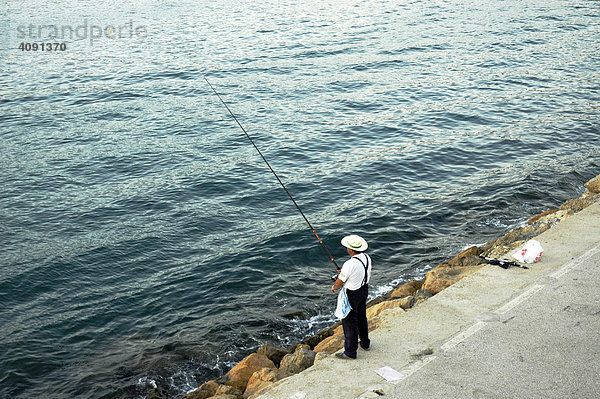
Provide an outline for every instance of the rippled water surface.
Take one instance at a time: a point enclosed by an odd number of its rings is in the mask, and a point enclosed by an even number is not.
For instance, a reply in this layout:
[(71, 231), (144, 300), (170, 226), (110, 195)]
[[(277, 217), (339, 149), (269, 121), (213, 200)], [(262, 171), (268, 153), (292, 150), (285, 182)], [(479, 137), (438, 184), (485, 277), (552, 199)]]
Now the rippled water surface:
[[(486, 242), (533, 215), (583, 192), (583, 183), (600, 170), (600, 3), (596, 1), (259, 1), (8, 1), (3, 2), (0, 68), (0, 354), (0, 398), (93, 398), (142, 397), (155, 385), (174, 398), (227, 370), (233, 363), (267, 341), (287, 346), (331, 323), (335, 298), (329, 293), (331, 266), (301, 217), (245, 137), (201, 77), (203, 71), (243, 123), (340, 263), (346, 254), (338, 242), (344, 234), (357, 233), (369, 240), (374, 266), (371, 296), (383, 294), (397, 283), (418, 277), (467, 245)], [(19, 43), (50, 40), (68, 45), (64, 52), (20, 51)], [(50, 37), (51, 26), (74, 28), (73, 37)]]

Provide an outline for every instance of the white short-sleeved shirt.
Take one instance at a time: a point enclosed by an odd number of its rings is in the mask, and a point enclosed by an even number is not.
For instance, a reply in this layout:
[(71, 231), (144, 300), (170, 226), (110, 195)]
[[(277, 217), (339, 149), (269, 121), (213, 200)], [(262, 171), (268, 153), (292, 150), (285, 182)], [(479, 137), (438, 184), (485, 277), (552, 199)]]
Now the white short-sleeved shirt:
[[(366, 253), (361, 253), (354, 256), (344, 263), (339, 274), (339, 279), (344, 282), (344, 288), (355, 291), (361, 287), (364, 277), (365, 268), (362, 263), (368, 265), (367, 279), (367, 283), (369, 282), (371, 274), (371, 259)], [(361, 258), (359, 260), (355, 258)]]

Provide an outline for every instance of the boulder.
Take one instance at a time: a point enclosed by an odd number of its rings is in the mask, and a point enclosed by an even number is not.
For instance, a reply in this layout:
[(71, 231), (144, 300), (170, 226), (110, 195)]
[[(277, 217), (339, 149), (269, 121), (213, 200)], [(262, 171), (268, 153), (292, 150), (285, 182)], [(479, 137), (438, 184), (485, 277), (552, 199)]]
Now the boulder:
[(482, 249), (476, 246), (471, 247), (466, 249), (447, 262), (450, 266), (454, 267), (459, 266), (473, 266), (477, 265), (481, 263), (480, 254), (482, 253)]
[(263, 368), (252, 375), (248, 382), (248, 384), (243, 396), (244, 398), (248, 398), (260, 392), (264, 392), (267, 388), (275, 382), (292, 375), (282, 370), (274, 368)]
[(380, 317), (373, 317), (368, 319), (368, 326), (369, 332), (370, 332), (380, 327), (381, 323), (381, 321)]
[(484, 265), (480, 263), (479, 267), (469, 266), (453, 266), (447, 263), (438, 266), (426, 274), (425, 282), (423, 285), (423, 290), (429, 290), (432, 295), (436, 294), (455, 283), (464, 277), (471, 274)]
[(425, 282), (423, 288), (430, 291), (434, 295), (449, 287), (462, 278), (459, 270), (463, 268), (454, 268), (447, 264), (441, 264), (426, 274)]
[(220, 385), (217, 389), (215, 393), (215, 396), (222, 395), (232, 395), (238, 399), (242, 399), (243, 397), (243, 393), (238, 389), (232, 386), (224, 385)]
[(527, 224), (531, 224), (539, 221), (543, 219), (547, 219), (548, 216), (554, 214), (559, 210), (557, 209), (550, 209), (530, 218), (527, 222)]
[(586, 182), (584, 185), (587, 189), (589, 191), (593, 193), (600, 193), (600, 175), (599, 175)]
[(299, 345), (293, 354), (286, 354), (281, 361), (280, 368), (281, 370), (291, 374), (295, 374), (300, 372), (313, 365), (315, 356), (315, 352), (311, 350), (304, 346)]
[(239, 399), (234, 395), (226, 394), (222, 394), (220, 395), (216, 395), (209, 398), (210, 399)]
[(379, 315), (384, 311), (388, 309), (396, 308), (400, 307), (401, 302), (403, 302), (402, 297), (397, 299), (391, 299), (377, 304), (367, 309), (367, 318), (370, 319)]
[(380, 303), (390, 299), (389, 297), (379, 297), (368, 301), (366, 305), (367, 309)]
[(314, 352), (319, 353), (332, 353), (336, 352), (341, 349), (344, 345), (344, 337), (343, 333), (341, 334), (336, 334), (327, 338), (319, 343), (314, 349)]
[(223, 384), (235, 387), (242, 392), (245, 391), (248, 381), (252, 375), (254, 373), (264, 368), (275, 368), (275, 364), (268, 358), (264, 355), (256, 353), (253, 353), (242, 360), (227, 373), (223, 378)]
[(258, 349), (257, 353), (265, 356), (271, 360), (278, 368), (281, 360), (288, 352), (284, 349), (275, 345), (269, 343), (262, 346)]
[(301, 343), (297, 345), (294, 351), (295, 352), (300, 349), (302, 349), (302, 348), (310, 351), (312, 349), (309, 344)]
[[(343, 327), (339, 325), (334, 331), (334, 335), (331, 336), (320, 342), (314, 349), (317, 354), (322, 353), (333, 353), (343, 348), (344, 342)], [(381, 319), (378, 317), (373, 317), (368, 319), (369, 330), (370, 332), (374, 330), (379, 327), (381, 323)]]
[(534, 237), (542, 233), (551, 227), (551, 223), (547, 221), (539, 223), (535, 223), (515, 228), (509, 231), (502, 237), (489, 242), (482, 248), (483, 252), (483, 256), (498, 258), (505, 254), (513, 248)]
[(316, 353), (314, 364), (316, 365), (317, 364), (329, 356), (329, 353), (325, 352), (318, 352), (320, 353)]
[(426, 300), (427, 299), (433, 296), (433, 295), (429, 290), (425, 289), (421, 289), (415, 293), (414, 297), (416, 301)]
[(412, 280), (396, 288), (390, 293), (389, 298), (399, 298), (412, 295), (418, 290), (422, 287), (423, 283), (421, 280)]
[(412, 296), (407, 296), (400, 298), (399, 304), (399, 308), (400, 307), (406, 310), (412, 308), (414, 305), (416, 301), (415, 297), (411, 295)]
[(221, 385), (212, 379), (211, 381), (208, 381), (192, 392), (185, 396), (186, 399), (206, 399), (211, 397), (215, 395), (217, 390)]
[(595, 202), (595, 198), (593, 197), (580, 198), (572, 199), (567, 201), (561, 205), (559, 209), (568, 211), (569, 214), (573, 214), (578, 212), (586, 208), (591, 205)]
[[(329, 336), (333, 335), (333, 331), (337, 326), (341, 325), (341, 322), (338, 322), (333, 325), (316, 333), (316, 334), (305, 339), (300, 343), (304, 344), (308, 344), (312, 349), (320, 342)], [(288, 352), (293, 353), (296, 347), (294, 347)]]
[(429, 298), (433, 296), (432, 293), (428, 290), (424, 290), (422, 289), (416, 292), (414, 296), (414, 302), (413, 307), (418, 305), (420, 303), (425, 301)]

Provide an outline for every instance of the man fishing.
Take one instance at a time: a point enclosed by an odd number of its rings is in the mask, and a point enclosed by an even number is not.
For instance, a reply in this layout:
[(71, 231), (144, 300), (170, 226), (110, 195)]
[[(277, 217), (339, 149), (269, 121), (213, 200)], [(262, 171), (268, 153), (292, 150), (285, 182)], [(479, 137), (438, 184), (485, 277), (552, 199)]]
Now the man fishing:
[(336, 353), (336, 357), (344, 359), (356, 359), (360, 338), (360, 345), (362, 349), (368, 350), (370, 346), (370, 341), (368, 335), (368, 323), (366, 315), (366, 302), (368, 294), (368, 284), (371, 274), (371, 267), (372, 263), (370, 257), (364, 252), (368, 247), (367, 242), (361, 237), (357, 235), (350, 235), (342, 238), (341, 243), (346, 249), (351, 258), (344, 263), (334, 284), (331, 288), (333, 292), (343, 287), (346, 291), (349, 303), (352, 309), (342, 320), (345, 341), (343, 353)]

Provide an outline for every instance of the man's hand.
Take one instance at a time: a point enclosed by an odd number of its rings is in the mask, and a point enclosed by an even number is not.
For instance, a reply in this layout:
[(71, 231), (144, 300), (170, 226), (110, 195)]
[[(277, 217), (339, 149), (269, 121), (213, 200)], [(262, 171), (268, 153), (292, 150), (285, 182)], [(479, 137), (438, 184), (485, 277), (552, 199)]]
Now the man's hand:
[(334, 292), (339, 289), (343, 286), (344, 282), (338, 278), (335, 282), (333, 286), (331, 288), (332, 292)]

